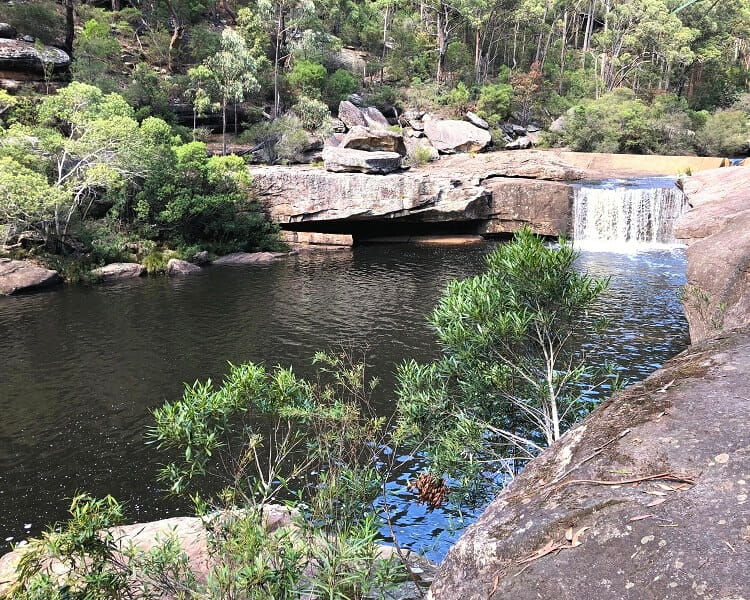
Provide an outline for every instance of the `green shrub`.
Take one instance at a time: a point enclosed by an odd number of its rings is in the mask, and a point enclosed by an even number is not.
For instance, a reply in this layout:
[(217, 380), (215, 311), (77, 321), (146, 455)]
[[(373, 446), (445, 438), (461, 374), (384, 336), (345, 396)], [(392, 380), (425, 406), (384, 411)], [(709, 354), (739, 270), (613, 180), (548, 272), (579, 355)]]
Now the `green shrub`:
[(708, 156), (718, 156), (731, 157), (747, 152), (750, 147), (750, 114), (745, 111), (729, 109), (725, 110), (719, 110), (707, 117), (704, 125), (697, 135), (696, 144), (700, 154)]
[(320, 98), (327, 79), (327, 73), (325, 67), (321, 64), (307, 60), (296, 61), (287, 77), (287, 81), (296, 93), (305, 96), (316, 99)]
[(63, 34), (64, 16), (57, 10), (55, 2), (48, 0), (38, 0), (31, 2), (3, 2), (3, 20), (8, 22), (15, 27), (22, 34), (27, 34), (39, 39), (42, 43), (49, 44)]
[(329, 76), (326, 82), (324, 93), (325, 100), (329, 107), (333, 108), (337, 107), (340, 101), (344, 100), (351, 94), (356, 91), (359, 85), (359, 81), (355, 76), (345, 69), (337, 69), (334, 73)]
[(441, 98), (441, 102), (445, 105), (449, 107), (454, 115), (463, 115), (469, 108), (471, 97), (471, 92), (463, 82), (459, 82), (456, 86)]
[(306, 131), (313, 132), (318, 132), (322, 135), (326, 135), (330, 134), (331, 126), (331, 114), (327, 105), (319, 100), (305, 96), (301, 96), (296, 104), (292, 106), (291, 111), (299, 120), (302, 126)]
[(509, 115), (510, 108), (513, 95), (513, 89), (509, 84), (502, 83), (484, 85), (480, 91), (477, 103), (477, 114), (487, 121), (493, 128), (506, 119)]

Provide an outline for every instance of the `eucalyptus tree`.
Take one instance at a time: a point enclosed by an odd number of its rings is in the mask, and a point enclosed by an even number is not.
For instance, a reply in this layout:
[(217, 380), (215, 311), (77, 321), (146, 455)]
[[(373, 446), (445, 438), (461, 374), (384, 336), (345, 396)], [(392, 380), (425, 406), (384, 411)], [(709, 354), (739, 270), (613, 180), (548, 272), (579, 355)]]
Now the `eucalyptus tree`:
[[(226, 154), (227, 107), (229, 103), (239, 103), (250, 93), (259, 88), (256, 76), (258, 65), (257, 59), (248, 49), (242, 36), (231, 28), (225, 28), (222, 34), (221, 48), (219, 52), (205, 60), (202, 69), (192, 71), (193, 79), (204, 83), (206, 94), (219, 102), (222, 114), (222, 139), (223, 153)], [(203, 105), (207, 99), (204, 93), (195, 95)]]

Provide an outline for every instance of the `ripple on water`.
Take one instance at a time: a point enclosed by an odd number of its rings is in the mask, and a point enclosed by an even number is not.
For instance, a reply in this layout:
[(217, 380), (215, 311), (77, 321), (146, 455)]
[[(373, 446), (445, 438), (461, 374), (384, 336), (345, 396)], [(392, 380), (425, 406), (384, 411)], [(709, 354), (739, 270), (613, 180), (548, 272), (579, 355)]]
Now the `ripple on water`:
[[(91, 288), (67, 286), (42, 294), (0, 299), (0, 337), (5, 345), (0, 377), (0, 540), (13, 536), (16, 541), (65, 516), (68, 500), (77, 490), (114, 495), (127, 502), (127, 516), (135, 521), (163, 518), (189, 509), (163, 497), (153, 482), (160, 458), (154, 448), (143, 445), (143, 434), (150, 421), (150, 409), (181, 396), (183, 383), (207, 378), (220, 379), (230, 362), (262, 361), (269, 365), (294, 364), (296, 372), (309, 375), (312, 352), (342, 343), (369, 348), (371, 372), (384, 380), (377, 401), (384, 414), (392, 409), (393, 369), (408, 356), (424, 362), (435, 356), (434, 338), (424, 320), (450, 279), (479, 273), (490, 244), (469, 248), (418, 247), (401, 245), (361, 247), (350, 253), (307, 254), (258, 267), (211, 268), (192, 277), (144, 279)], [(622, 375), (639, 380), (687, 344), (686, 326), (677, 297), (677, 288), (684, 283), (684, 260), (681, 253), (660, 252), (628, 256), (603, 253), (583, 254), (578, 265), (596, 275), (612, 275), (612, 284), (596, 313), (610, 318), (613, 326), (604, 333), (605, 358), (622, 365)], [(404, 493), (406, 473), (391, 486), (396, 529), (405, 545), (428, 550), (430, 557), (441, 558), (453, 537), (461, 514), (425, 510)]]

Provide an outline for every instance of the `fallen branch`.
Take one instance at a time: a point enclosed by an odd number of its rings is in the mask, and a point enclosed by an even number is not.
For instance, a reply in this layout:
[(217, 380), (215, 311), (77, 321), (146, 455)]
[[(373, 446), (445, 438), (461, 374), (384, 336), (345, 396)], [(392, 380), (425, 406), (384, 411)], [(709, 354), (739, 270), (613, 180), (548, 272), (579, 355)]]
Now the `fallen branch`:
[(607, 486), (624, 485), (651, 481), (662, 480), (674, 481), (680, 483), (695, 485), (694, 476), (686, 475), (680, 475), (668, 472), (658, 474), (645, 476), (622, 480), (577, 479), (566, 481), (555, 486), (548, 491), (548, 496), (562, 488), (571, 485), (582, 484), (603, 485)]

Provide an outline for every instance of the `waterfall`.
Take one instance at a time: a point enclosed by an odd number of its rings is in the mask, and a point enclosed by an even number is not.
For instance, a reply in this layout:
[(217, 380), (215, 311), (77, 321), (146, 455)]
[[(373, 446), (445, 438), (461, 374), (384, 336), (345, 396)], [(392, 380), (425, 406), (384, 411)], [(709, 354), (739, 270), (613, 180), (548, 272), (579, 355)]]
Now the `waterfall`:
[(576, 189), (574, 196), (574, 240), (576, 245), (583, 248), (616, 251), (675, 246), (673, 231), (675, 221), (688, 207), (683, 193), (675, 187), (625, 187), (621, 185), (614, 187), (610, 184), (592, 187), (583, 186)]

